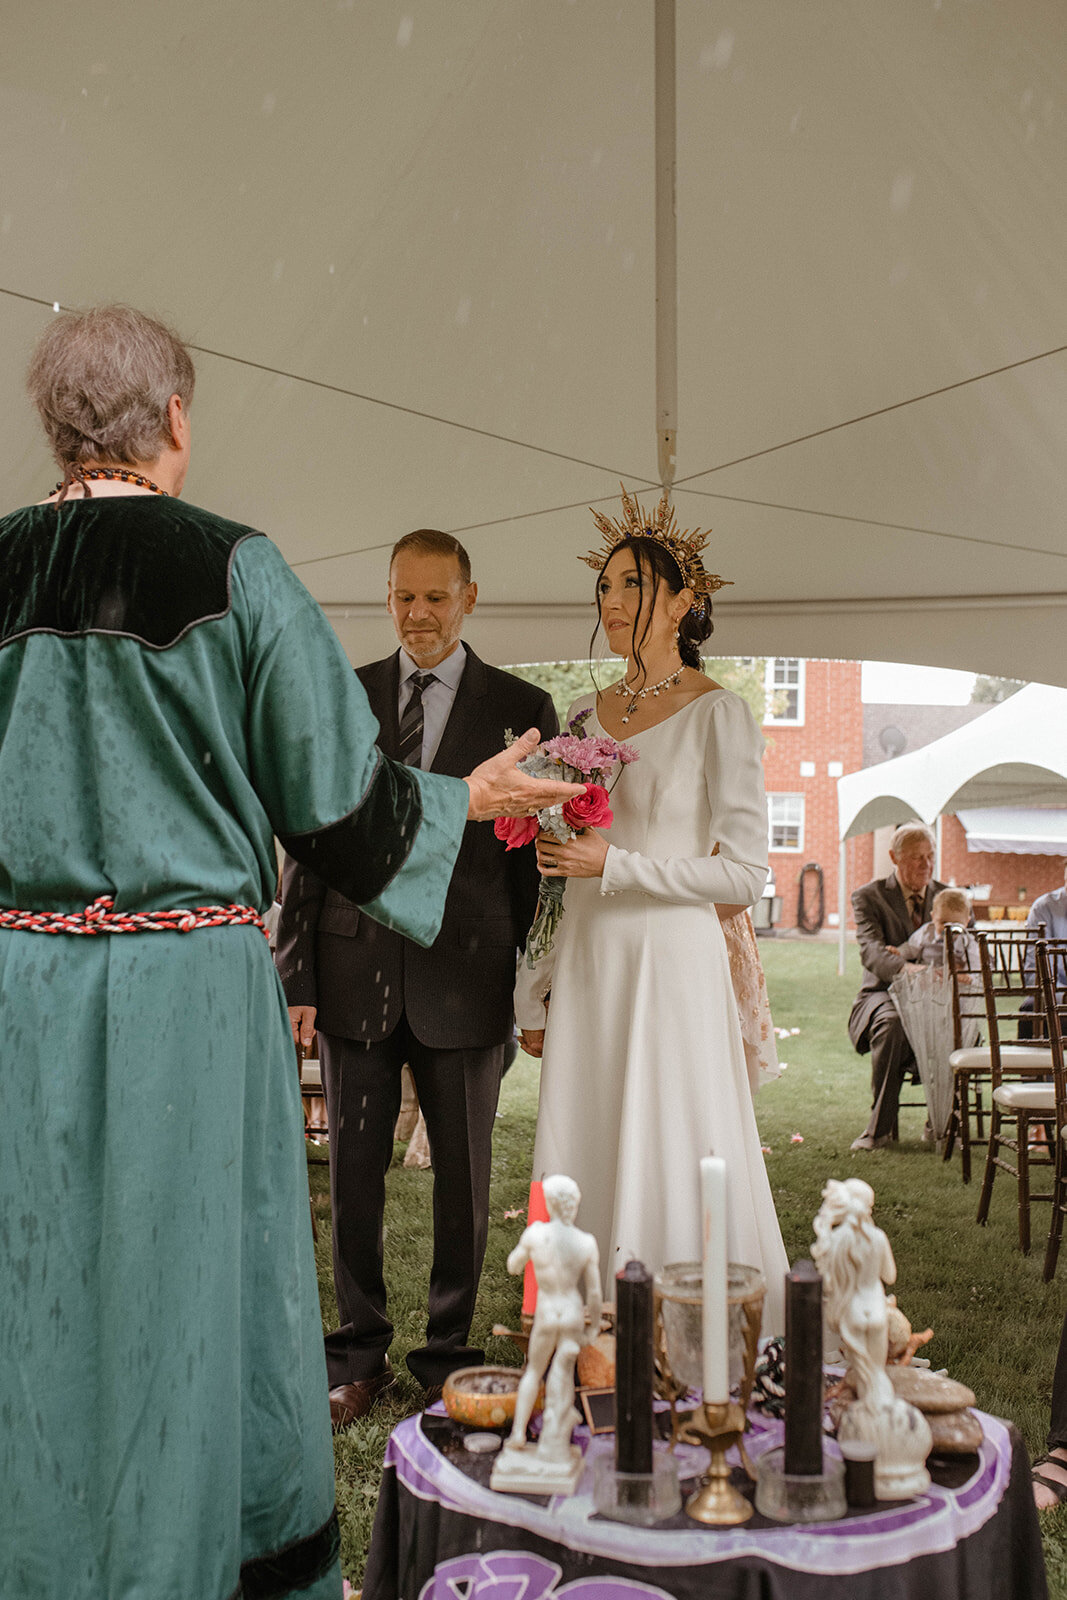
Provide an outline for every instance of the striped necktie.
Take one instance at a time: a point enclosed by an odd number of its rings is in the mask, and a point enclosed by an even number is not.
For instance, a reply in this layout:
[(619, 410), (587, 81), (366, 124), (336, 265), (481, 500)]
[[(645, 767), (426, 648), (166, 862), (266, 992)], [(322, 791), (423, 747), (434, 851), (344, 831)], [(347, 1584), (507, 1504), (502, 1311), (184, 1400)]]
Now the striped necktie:
[(417, 672), (409, 679), (411, 693), (400, 722), (398, 747), (400, 761), (415, 767), (421, 767), (424, 724), (423, 695), (428, 684), (438, 681), (433, 673)]
[(923, 923), (923, 910), (925, 895), (916, 894), (908, 896), (908, 906), (913, 928), (917, 929)]

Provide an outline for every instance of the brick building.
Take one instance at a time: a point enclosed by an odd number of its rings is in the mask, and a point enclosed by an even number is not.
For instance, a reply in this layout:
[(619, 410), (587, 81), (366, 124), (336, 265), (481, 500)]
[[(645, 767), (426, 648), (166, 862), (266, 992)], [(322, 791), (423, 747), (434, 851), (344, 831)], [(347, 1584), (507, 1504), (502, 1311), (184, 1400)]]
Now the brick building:
[[(821, 877), (825, 926), (837, 926), (838, 881), (837, 777), (863, 766), (863, 710), (861, 698), (861, 662), (773, 657), (768, 663), (768, 713), (762, 727), (767, 746), (764, 763), (770, 826), (770, 860), (776, 891), (783, 901), (778, 927), (796, 928), (802, 874), (806, 918), (816, 915)], [(848, 882), (856, 884), (861, 840), (849, 841)]]
[[(771, 873), (782, 904), (778, 928), (797, 928), (800, 909), (809, 928), (818, 920), (820, 887), (824, 927), (838, 926), (838, 868), (837, 777), (924, 746), (987, 711), (989, 706), (862, 705), (860, 662), (773, 657), (767, 664), (768, 712), (762, 729), (767, 742), (764, 767), (769, 812)], [(1062, 856), (970, 850), (964, 825), (956, 816), (944, 817), (941, 832), (941, 878), (951, 883), (988, 886), (988, 901), (1001, 907), (1026, 903), (1063, 883)], [(888, 846), (891, 828), (847, 841), (848, 889), (889, 871)]]

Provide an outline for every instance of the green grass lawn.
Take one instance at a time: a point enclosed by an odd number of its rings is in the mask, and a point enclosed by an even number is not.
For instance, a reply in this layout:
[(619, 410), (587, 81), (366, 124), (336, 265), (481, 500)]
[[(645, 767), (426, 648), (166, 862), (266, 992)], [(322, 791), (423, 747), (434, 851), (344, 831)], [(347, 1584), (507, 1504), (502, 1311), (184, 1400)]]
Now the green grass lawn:
[[(864, 1175), (876, 1192), (876, 1218), (890, 1238), (898, 1266), (897, 1299), (916, 1329), (934, 1328), (934, 1339), (923, 1353), (975, 1390), (980, 1408), (1015, 1421), (1033, 1454), (1042, 1449), (1048, 1419), (1052, 1374), (1064, 1309), (1062, 1282), (1041, 1283), (1046, 1208), (1034, 1208), (1034, 1252), (1025, 1259), (1017, 1249), (1015, 1194), (1009, 1178), (999, 1175), (987, 1228), (975, 1226), (978, 1180), (962, 1185), (958, 1157), (948, 1166), (919, 1137), (925, 1118), (921, 1108), (902, 1111), (899, 1146), (853, 1157), (848, 1146), (865, 1124), (869, 1106), (869, 1059), (854, 1055), (845, 1027), (860, 973), (853, 947), (847, 977), (837, 978), (835, 945), (818, 941), (764, 940), (761, 945), (776, 1025), (801, 1030), (778, 1044), (786, 1069), (757, 1099), (757, 1115), (788, 1254), (791, 1260), (808, 1252), (822, 1188), (828, 1178)], [(420, 1407), (421, 1391), (407, 1373), (402, 1358), (422, 1338), (431, 1245), (430, 1196), (432, 1176), (395, 1165), (390, 1175), (385, 1263), (396, 1335), (391, 1357), (400, 1377), (394, 1396), (335, 1441), (345, 1575), (357, 1586), (361, 1579), (386, 1440), (397, 1420)], [(517, 1326), (522, 1286), (506, 1274), (505, 1259), (523, 1227), (537, 1100), (537, 1064), (520, 1057), (504, 1083), (495, 1139), (489, 1244), (471, 1343), (483, 1343), (490, 1361), (517, 1363), (516, 1347), (489, 1334), (494, 1322)], [(325, 1166), (311, 1167), (320, 1231), (318, 1258), (324, 1326), (335, 1322), (329, 1247)], [(1067, 1600), (1067, 1513), (1043, 1517), (1051, 1597)]]

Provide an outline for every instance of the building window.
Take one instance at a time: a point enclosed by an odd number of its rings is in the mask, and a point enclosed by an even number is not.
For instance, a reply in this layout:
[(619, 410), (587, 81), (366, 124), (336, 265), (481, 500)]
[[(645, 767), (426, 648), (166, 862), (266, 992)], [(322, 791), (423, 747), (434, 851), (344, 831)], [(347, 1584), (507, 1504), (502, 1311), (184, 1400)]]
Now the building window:
[(801, 725), (804, 721), (804, 660), (800, 658), (768, 658), (766, 673), (767, 712), (764, 723), (778, 725)]
[(801, 852), (803, 847), (804, 799), (802, 795), (772, 794), (767, 796), (769, 824), (769, 847), (772, 852)]

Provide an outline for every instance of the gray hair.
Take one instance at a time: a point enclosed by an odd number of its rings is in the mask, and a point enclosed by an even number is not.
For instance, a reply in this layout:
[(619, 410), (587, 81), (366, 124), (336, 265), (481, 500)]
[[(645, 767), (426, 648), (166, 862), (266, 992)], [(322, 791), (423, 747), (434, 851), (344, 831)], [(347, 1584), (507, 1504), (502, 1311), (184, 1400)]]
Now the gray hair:
[(932, 848), (936, 848), (933, 834), (923, 823), (912, 821), (900, 825), (894, 833), (890, 845), (890, 852), (894, 855), (905, 852), (920, 840)]
[(183, 343), (169, 328), (129, 306), (113, 305), (56, 315), (36, 346), (27, 373), (27, 387), (60, 468), (97, 462), (125, 465), (155, 460), (169, 437), (168, 402), (177, 393), (186, 409), (191, 405), (195, 380), (193, 361)]

